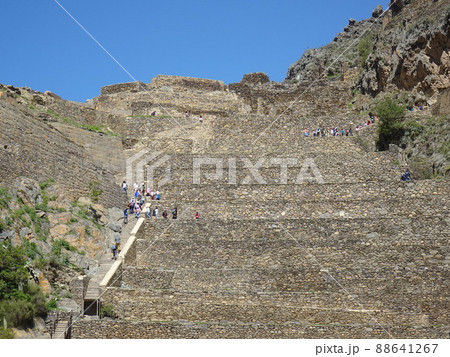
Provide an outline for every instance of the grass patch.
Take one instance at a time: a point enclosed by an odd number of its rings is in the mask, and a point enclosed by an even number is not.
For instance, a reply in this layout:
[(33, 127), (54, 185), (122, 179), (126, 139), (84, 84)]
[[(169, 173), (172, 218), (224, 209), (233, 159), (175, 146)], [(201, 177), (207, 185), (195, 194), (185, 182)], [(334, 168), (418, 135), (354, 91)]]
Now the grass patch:
[(90, 198), (95, 202), (97, 202), (100, 196), (103, 192), (104, 191), (100, 188), (101, 186), (102, 185), (98, 182), (90, 182), (89, 184)]
[(11, 198), (8, 194), (7, 190), (5, 188), (1, 187), (0, 188), (0, 208), (4, 208), (4, 209), (8, 208), (8, 203), (11, 199)]
[(41, 189), (41, 190), (45, 190), (50, 186), (55, 183), (55, 180), (53, 179), (49, 179), (45, 181), (39, 183), (39, 185)]
[(52, 250), (51, 248), (52, 254), (53, 254), (58, 257), (60, 257), (63, 249), (66, 250), (79, 253), (78, 252), (78, 250), (68, 242), (64, 239), (55, 239), (52, 244)]
[(71, 119), (64, 117), (65, 118), (61, 118), (61, 121), (65, 123), (76, 127), (94, 132), (103, 134), (111, 136), (120, 136), (116, 133), (115, 133), (109, 129), (106, 125), (92, 125), (79, 123), (72, 119)]
[(58, 308), (56, 299), (54, 299), (56, 298), (52, 299), (48, 302), (47, 302), (46, 306), (49, 311), (52, 310), (56, 310)]

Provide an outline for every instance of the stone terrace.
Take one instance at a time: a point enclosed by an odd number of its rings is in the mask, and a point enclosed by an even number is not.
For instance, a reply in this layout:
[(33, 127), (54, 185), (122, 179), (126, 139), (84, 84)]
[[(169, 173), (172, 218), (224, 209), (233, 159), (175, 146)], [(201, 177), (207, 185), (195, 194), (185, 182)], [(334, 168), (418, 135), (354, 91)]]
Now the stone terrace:
[[(137, 234), (133, 249), (124, 262), (120, 282), (107, 288), (101, 302), (114, 305), (119, 320), (79, 320), (74, 326), (72, 337), (119, 338), (388, 338), (446, 338), (449, 332), (449, 222), (449, 181), (427, 181), (399, 182), (402, 168), (394, 164), (396, 154), (368, 152), (361, 148), (354, 137), (303, 139), (302, 128), (309, 119), (281, 119), (270, 127), (273, 117), (252, 115), (210, 119), (202, 124), (182, 122), (182, 128), (170, 128), (167, 123), (147, 131), (147, 145), (161, 154), (171, 155), (172, 175), (171, 182), (161, 187), (162, 201), (150, 201), (152, 209), (157, 205), (161, 212), (178, 206), (178, 220), (148, 219)], [(290, 167), (286, 185), (279, 183), (280, 167), (271, 166), (269, 159), (261, 165), (260, 173), (268, 182), (262, 186), (252, 179), (247, 185), (243, 181), (250, 173), (243, 163), (241, 157), (247, 158), (254, 164), (259, 158), (296, 158), (298, 163)], [(214, 173), (214, 167), (202, 167), (201, 184), (193, 183), (192, 164), (195, 157), (223, 158), (225, 175), (220, 179), (207, 179), (204, 175)], [(294, 183), (303, 161), (313, 158), (325, 182)], [(228, 160), (236, 158), (237, 184), (228, 183)], [(255, 145), (255, 140), (263, 129), (270, 129)], [(195, 211), (200, 212), (201, 218), (194, 220)]]

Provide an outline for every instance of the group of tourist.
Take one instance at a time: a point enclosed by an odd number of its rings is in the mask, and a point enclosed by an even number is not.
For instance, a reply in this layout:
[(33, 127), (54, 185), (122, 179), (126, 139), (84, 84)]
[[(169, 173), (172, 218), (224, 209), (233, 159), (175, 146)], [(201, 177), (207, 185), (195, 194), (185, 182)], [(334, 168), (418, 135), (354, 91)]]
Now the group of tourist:
[[(136, 182), (133, 186), (134, 190), (134, 193), (129, 202), (127, 208), (124, 209), (124, 224), (128, 223), (128, 219), (129, 213), (135, 215), (136, 219), (140, 218), (141, 213), (145, 213), (146, 218), (150, 218), (153, 217), (158, 218), (159, 214), (159, 210), (157, 205), (152, 211), (149, 204), (144, 207), (146, 202), (146, 198), (149, 200), (161, 200), (161, 196), (160, 192), (149, 188), (145, 189), (145, 184), (140, 185)], [(123, 181), (122, 186), (124, 192), (128, 197), (128, 189), (126, 181)], [(175, 207), (172, 211), (172, 218), (177, 220), (177, 208)], [(162, 217), (166, 219), (168, 218), (168, 213), (165, 209), (162, 214)]]
[[(311, 135), (314, 137), (321, 137), (342, 136), (353, 136), (353, 129), (351, 128), (347, 129), (343, 128), (333, 127), (329, 128), (319, 127), (310, 131), (307, 127), (304, 130), (304, 137), (308, 137)], [(370, 118), (363, 124), (355, 126), (356, 135), (362, 129), (375, 123), (375, 120), (379, 118), (371, 113), (368, 114)]]

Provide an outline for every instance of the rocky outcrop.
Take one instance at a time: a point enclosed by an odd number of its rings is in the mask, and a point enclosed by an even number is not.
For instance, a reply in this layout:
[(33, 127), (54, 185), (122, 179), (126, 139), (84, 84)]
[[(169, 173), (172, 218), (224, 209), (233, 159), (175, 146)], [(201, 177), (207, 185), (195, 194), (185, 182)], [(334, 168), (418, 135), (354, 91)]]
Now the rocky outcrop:
[(385, 17), (384, 28), (377, 37), (372, 52), (367, 59), (365, 67), (358, 85), (365, 94), (375, 95), (383, 91), (394, 89), (421, 92), (431, 97), (440, 91), (450, 86), (450, 55), (449, 51), (450, 45), (450, 28), (449, 23), (450, 9), (449, 4), (444, 1), (433, 2), (429, 1), (411, 1), (395, 0), (392, 4), (389, 16)]
[(31, 178), (19, 177), (8, 190), (1, 186), (0, 197), (0, 242), (9, 241), (14, 245), (22, 246), (28, 259), (27, 265), (31, 277), (40, 284), (44, 292), (58, 298), (67, 293), (67, 288), (70, 282), (82, 272), (89, 277), (99, 269), (98, 261), (103, 254), (108, 251), (114, 234), (122, 230), (122, 210), (115, 208), (107, 209), (103, 206), (92, 202), (90, 198), (82, 197), (76, 202), (70, 200), (63, 186), (49, 181), (39, 183)]
[(450, 115), (450, 88), (448, 88), (442, 92), (433, 108), (433, 115)]
[(315, 80), (325, 76), (331, 77), (346, 72), (348, 68), (355, 67), (362, 70), (357, 85), (363, 94), (374, 96), (381, 92), (401, 89), (427, 95), (430, 99), (427, 104), (433, 104), (438, 93), (450, 86), (450, 7), (447, 1), (409, 0), (391, 0), (389, 10), (384, 13), (381, 5), (374, 9), (371, 18), (360, 22), (350, 19), (343, 32), (336, 37), (333, 42), (323, 47), (307, 50), (299, 61), (290, 66), (285, 80), (289, 81)]
[(318, 79), (323, 76), (334, 76), (338, 74), (344, 73), (346, 68), (361, 67), (361, 63), (359, 53), (359, 43), (361, 38), (369, 36), (375, 36), (381, 27), (381, 21), (379, 18), (383, 13), (382, 7), (380, 6), (373, 11), (371, 18), (358, 22), (354, 19), (350, 19), (348, 25), (344, 28), (343, 32), (337, 35), (331, 43), (319, 48), (311, 49), (307, 50), (299, 60), (290, 66), (285, 80), (290, 81), (294, 80), (298, 81)]

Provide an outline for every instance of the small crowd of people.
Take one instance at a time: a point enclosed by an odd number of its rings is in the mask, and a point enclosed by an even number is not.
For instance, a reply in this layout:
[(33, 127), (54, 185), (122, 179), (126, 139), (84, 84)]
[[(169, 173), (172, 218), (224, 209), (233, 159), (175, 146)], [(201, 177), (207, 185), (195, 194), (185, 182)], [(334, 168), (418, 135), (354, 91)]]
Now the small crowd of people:
[[(133, 195), (123, 213), (124, 224), (128, 223), (129, 214), (135, 214), (136, 219), (140, 218), (141, 214), (145, 214), (145, 217), (149, 219), (153, 216), (156, 220), (159, 216), (159, 209), (157, 205), (152, 211), (150, 205), (145, 205), (146, 199), (160, 201), (161, 199), (161, 193), (152, 189), (146, 188), (143, 182), (140, 186), (138, 183), (134, 183), (133, 187), (134, 191)], [(118, 254), (120, 253), (120, 235), (117, 234), (114, 239), (114, 242), (111, 248), (113, 255), (112, 259), (116, 259)], [(174, 207), (171, 212), (172, 219), (178, 219), (178, 211), (177, 207)], [(128, 186), (125, 180), (122, 184), (122, 189), (128, 198)], [(169, 214), (166, 209), (162, 213), (163, 219), (168, 219)], [(195, 219), (199, 219), (200, 215), (198, 211), (195, 214)]]
[[(304, 130), (304, 137), (308, 137), (311, 135), (314, 137), (321, 137), (342, 136), (353, 136), (353, 129), (351, 128), (348, 129), (335, 127), (327, 128), (319, 127), (310, 131), (307, 127)], [(363, 124), (355, 126), (356, 135), (362, 129), (375, 123), (378, 118), (375, 114), (369, 113), (369, 119)]]
[[(127, 208), (124, 209), (124, 224), (128, 223), (128, 218), (129, 214), (134, 214), (137, 219), (140, 217), (141, 213), (145, 213), (145, 217), (149, 218), (153, 217), (157, 218), (159, 214), (159, 210), (157, 206), (152, 210), (149, 205), (143, 207), (146, 202), (146, 198), (149, 200), (154, 200), (158, 201), (161, 200), (161, 196), (160, 192), (149, 188), (145, 189), (145, 184), (139, 185), (138, 183), (134, 183), (133, 187), (134, 193), (129, 202)], [(122, 186), (124, 192), (128, 197), (128, 187), (126, 181), (123, 181)], [(172, 218), (177, 220), (177, 208), (175, 207), (172, 211)], [(162, 218), (167, 218), (168, 214), (165, 209), (162, 214)]]

